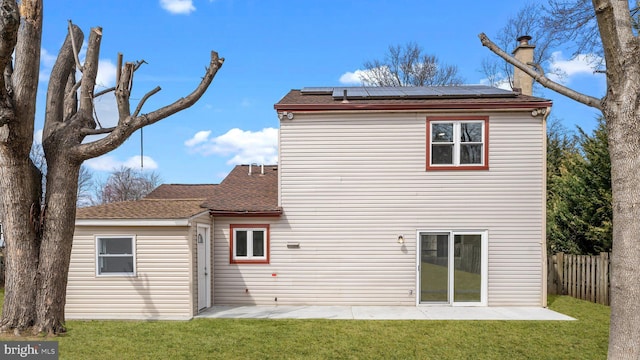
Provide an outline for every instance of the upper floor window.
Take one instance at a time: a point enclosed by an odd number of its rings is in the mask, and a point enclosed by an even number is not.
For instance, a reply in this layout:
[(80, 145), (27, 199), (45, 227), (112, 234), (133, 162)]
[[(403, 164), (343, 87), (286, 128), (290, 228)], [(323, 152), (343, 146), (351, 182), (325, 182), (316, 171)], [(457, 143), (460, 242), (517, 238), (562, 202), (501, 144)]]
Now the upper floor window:
[(100, 236), (96, 238), (97, 275), (135, 275), (135, 240), (134, 236)]
[(256, 263), (269, 264), (269, 225), (253, 225), (241, 224), (239, 225), (230, 225), (230, 244), (231, 250), (230, 262), (239, 264), (246, 263)]
[(488, 117), (428, 117), (427, 122), (427, 136), (428, 140), (427, 153), (427, 170), (488, 170)]

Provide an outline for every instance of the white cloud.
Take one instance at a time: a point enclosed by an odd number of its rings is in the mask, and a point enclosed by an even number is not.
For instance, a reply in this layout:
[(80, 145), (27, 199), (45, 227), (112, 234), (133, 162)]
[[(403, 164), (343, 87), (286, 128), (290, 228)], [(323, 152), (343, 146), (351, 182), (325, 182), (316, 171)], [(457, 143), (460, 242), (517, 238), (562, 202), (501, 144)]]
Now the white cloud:
[(362, 79), (372, 78), (391, 77), (389, 67), (383, 66), (365, 70), (358, 69), (352, 72), (347, 72), (340, 76), (339, 80), (341, 84), (350, 85), (361, 85), (366, 86), (371, 85), (366, 81)]
[(106, 88), (111, 87), (115, 85), (116, 73), (116, 67), (110, 60), (104, 59), (100, 59), (99, 64), (98, 71), (96, 79), (96, 85), (105, 87)]
[(48, 82), (52, 68), (56, 60), (56, 56), (50, 53), (45, 49), (41, 47), (40, 63), (40, 67), (39, 80), (43, 82)]
[[(97, 158), (90, 159), (85, 162), (85, 165), (91, 169), (97, 171), (111, 172), (124, 166), (130, 168), (140, 170), (141, 161), (139, 155), (134, 156), (124, 161), (120, 161), (112, 156), (108, 155), (104, 155)], [(158, 164), (149, 156), (143, 156), (144, 164), (143, 170), (154, 170), (158, 168)]]
[(172, 14), (189, 14), (197, 9), (193, 5), (193, 0), (160, 0), (160, 4), (162, 8)]
[(185, 141), (185, 145), (194, 152), (199, 153), (206, 156), (210, 155), (231, 156), (231, 159), (227, 161), (227, 164), (246, 164), (250, 163), (269, 164), (273, 164), (277, 163), (277, 154), (278, 130), (274, 128), (267, 128), (254, 132), (235, 128), (230, 130), (226, 133), (215, 138), (209, 139), (210, 132), (205, 131), (201, 131), (195, 134), (193, 138)]
[(209, 140), (208, 138), (211, 133), (210, 129), (209, 131), (200, 131), (195, 134), (194, 137), (188, 140), (183, 143), (188, 147), (192, 147), (203, 142), (205, 142)]
[(512, 88), (508, 78), (504, 78), (496, 80), (494, 84), (493, 84), (486, 78), (480, 80), (480, 84), (482, 85), (491, 86), (501, 89), (509, 91), (512, 91)]
[(347, 72), (340, 76), (339, 81), (342, 84), (355, 84), (359, 85), (363, 83), (361, 76), (366, 71), (362, 70), (356, 70), (353, 72)]
[(594, 72), (594, 67), (603, 61), (599, 56), (591, 54), (580, 54), (571, 59), (564, 59), (561, 51), (552, 52), (550, 69), (553, 71), (546, 75), (552, 80), (558, 82), (568, 82), (570, 77), (578, 75), (592, 75)]
[(123, 163), (123, 166), (134, 169), (143, 170), (153, 170), (158, 169), (158, 165), (151, 157), (147, 156), (143, 156), (141, 161), (141, 156), (137, 155), (130, 158)]

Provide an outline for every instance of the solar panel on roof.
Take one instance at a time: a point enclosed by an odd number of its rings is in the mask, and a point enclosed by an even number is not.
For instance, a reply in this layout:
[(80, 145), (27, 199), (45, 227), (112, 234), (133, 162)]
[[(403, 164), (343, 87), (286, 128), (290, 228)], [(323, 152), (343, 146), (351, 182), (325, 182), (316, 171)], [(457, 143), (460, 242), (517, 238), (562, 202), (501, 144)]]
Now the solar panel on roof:
[(333, 91), (333, 95), (332, 95), (335, 99), (339, 99), (343, 98), (344, 94), (344, 90), (347, 90), (347, 99), (361, 98), (365, 98), (369, 97), (368, 92), (365, 87), (336, 87)]
[(370, 87), (366, 89), (370, 97), (403, 97), (407, 96), (406, 91), (405, 93), (401, 87)]
[(333, 87), (304, 87), (301, 91), (302, 94), (329, 94), (333, 93)]
[(409, 97), (431, 97), (440, 95), (441, 93), (436, 90), (435, 87), (407, 87), (403, 88), (403, 90), (407, 95)]
[(347, 90), (347, 99), (377, 99), (412, 98), (418, 99), (435, 98), (478, 97), (512, 97), (517, 95), (513, 92), (487, 86), (479, 85), (475, 85), (465, 86), (436, 86), (414, 87), (348, 87), (304, 88), (301, 93), (306, 94), (332, 93), (333, 99), (342, 99), (344, 96), (344, 91)]

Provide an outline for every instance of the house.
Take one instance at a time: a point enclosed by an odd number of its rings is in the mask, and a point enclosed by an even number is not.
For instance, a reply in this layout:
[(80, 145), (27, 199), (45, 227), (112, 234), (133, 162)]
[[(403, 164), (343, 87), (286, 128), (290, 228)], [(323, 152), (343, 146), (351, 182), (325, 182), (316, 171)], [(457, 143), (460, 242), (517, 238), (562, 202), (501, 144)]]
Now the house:
[[(478, 306), (546, 306), (545, 253), (546, 120), (552, 104), (549, 100), (531, 96), (531, 81), (516, 75), (518, 91), (508, 91), (482, 86), (429, 87), (411, 88), (319, 87), (290, 91), (274, 106), (280, 120), (278, 166), (237, 165), (219, 185), (163, 185), (141, 201), (79, 209), (71, 261), (66, 312), (68, 318), (189, 318), (211, 305), (423, 305)], [(525, 55), (533, 49), (524, 38), (519, 48)]]

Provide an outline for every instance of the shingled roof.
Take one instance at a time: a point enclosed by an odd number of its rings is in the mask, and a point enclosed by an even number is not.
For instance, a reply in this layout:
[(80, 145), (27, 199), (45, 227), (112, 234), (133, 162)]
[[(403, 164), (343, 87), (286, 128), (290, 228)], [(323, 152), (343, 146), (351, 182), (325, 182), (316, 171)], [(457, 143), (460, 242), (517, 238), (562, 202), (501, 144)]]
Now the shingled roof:
[(132, 201), (117, 202), (95, 206), (79, 208), (76, 215), (76, 219), (184, 219), (207, 211), (201, 206), (204, 200), (212, 195), (216, 186), (212, 184), (162, 184), (147, 195), (144, 199)]
[(95, 206), (80, 208), (77, 210), (76, 219), (183, 219), (192, 217), (200, 213), (206, 212), (206, 209), (201, 207), (203, 199), (142, 199), (143, 200), (118, 202)]
[(208, 198), (214, 194), (214, 190), (217, 185), (215, 184), (161, 184), (145, 197), (145, 199), (204, 199)]
[(214, 195), (206, 200), (202, 205), (210, 209), (211, 214), (215, 216), (231, 216), (242, 215), (265, 216), (278, 216), (282, 213), (282, 209), (278, 205), (278, 188), (277, 181), (278, 177), (277, 166), (273, 165), (258, 166), (256, 165), (237, 165), (229, 174), (215, 189)]

